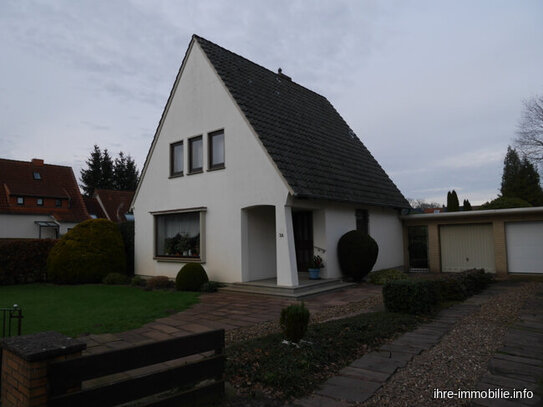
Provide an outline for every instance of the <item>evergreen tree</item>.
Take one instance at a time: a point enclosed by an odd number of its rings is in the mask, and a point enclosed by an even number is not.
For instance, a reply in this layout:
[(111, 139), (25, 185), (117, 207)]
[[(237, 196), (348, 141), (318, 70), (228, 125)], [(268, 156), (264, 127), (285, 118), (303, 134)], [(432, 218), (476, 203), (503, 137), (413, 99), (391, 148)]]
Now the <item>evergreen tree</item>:
[(109, 154), (107, 149), (105, 149), (102, 156), (102, 160), (101, 165), (102, 175), (101, 180), (99, 186), (100, 189), (114, 189), (114, 164), (112, 159)]
[(518, 194), (519, 193), (518, 188), (519, 176), (521, 168), (521, 161), (516, 150), (508, 146), (506, 155), (504, 161), (504, 166), (501, 185), (501, 196), (508, 197), (519, 197)]
[(466, 211), (471, 211), (472, 209), (472, 207), (469, 201), (470, 200), (465, 199), (463, 202), (463, 210)]
[(454, 212), (459, 211), (459, 202), (457, 194), (455, 190), (452, 190), (452, 192), (449, 191), (447, 195), (447, 212)]
[(86, 196), (90, 196), (94, 193), (94, 189), (100, 184), (102, 176), (102, 153), (100, 149), (97, 145), (94, 145), (94, 149), (91, 153), (90, 159), (86, 160), (87, 169), (82, 169), (80, 173), (80, 177), (82, 184), (80, 184)]
[(120, 152), (118, 157), (113, 161), (107, 149), (102, 152), (98, 146), (94, 144), (94, 149), (91, 153), (90, 158), (86, 161), (87, 169), (82, 169), (80, 174), (81, 186), (85, 195), (91, 197), (94, 193), (95, 189), (107, 189), (132, 191), (136, 189), (138, 181), (138, 171), (135, 162), (130, 155), (125, 156), (123, 152)]
[(532, 163), (525, 156), (521, 161), (515, 149), (508, 147), (504, 162), (504, 166), (501, 189), (501, 196), (507, 198), (519, 198), (529, 203), (534, 206), (538, 206), (543, 205), (543, 191), (541, 187), (539, 175)]
[(114, 188), (117, 190), (122, 190), (131, 191), (136, 189), (138, 181), (138, 172), (134, 160), (129, 155), (125, 157), (123, 152), (119, 152), (119, 157), (115, 159), (114, 168)]

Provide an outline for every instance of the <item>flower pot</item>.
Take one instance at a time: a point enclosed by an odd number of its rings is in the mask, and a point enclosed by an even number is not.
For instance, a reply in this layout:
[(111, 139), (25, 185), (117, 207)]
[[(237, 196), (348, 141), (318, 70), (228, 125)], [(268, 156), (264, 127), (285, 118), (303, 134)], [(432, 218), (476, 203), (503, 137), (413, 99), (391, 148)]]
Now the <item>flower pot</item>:
[(320, 268), (308, 268), (309, 275), (309, 279), (313, 280), (317, 280), (320, 279)]

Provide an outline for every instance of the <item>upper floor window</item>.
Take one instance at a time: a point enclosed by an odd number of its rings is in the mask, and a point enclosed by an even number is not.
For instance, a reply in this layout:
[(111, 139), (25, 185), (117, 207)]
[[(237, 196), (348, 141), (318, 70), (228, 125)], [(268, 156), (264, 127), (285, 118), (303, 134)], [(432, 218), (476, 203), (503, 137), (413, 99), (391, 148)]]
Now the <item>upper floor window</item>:
[(356, 221), (356, 230), (361, 231), (366, 234), (370, 233), (369, 232), (369, 215), (368, 210), (364, 209), (358, 209), (355, 211)]
[(184, 165), (184, 154), (183, 141), (179, 141), (170, 145), (170, 176), (176, 176), (183, 175)]
[(208, 144), (209, 152), (209, 169), (215, 169), (224, 168), (225, 160), (225, 154), (224, 131), (220, 130), (209, 134)]
[(189, 173), (194, 173), (201, 172), (203, 168), (203, 141), (202, 136), (199, 136), (189, 139)]
[(17, 197), (17, 205), (24, 205), (24, 197)]
[(55, 206), (58, 207), (62, 207), (62, 200), (60, 199), (56, 199), (55, 202)]
[(44, 204), (44, 199), (42, 198), (37, 198), (37, 205), (39, 206), (43, 206)]
[(41, 174), (38, 172), (33, 172), (33, 178), (36, 180), (41, 180)]

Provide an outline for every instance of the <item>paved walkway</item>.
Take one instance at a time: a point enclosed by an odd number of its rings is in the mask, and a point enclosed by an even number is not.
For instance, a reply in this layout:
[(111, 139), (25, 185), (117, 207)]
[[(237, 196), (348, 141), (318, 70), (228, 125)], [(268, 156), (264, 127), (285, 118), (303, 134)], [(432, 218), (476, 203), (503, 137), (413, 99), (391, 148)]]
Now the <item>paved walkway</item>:
[(509, 407), (516, 406), (539, 406), (543, 405), (541, 394), (537, 394), (538, 390), (542, 391), (543, 384), (543, 290), (534, 297), (527, 301), (517, 323), (509, 329), (504, 340), (504, 346), (493, 356), (488, 365), (488, 372), (480, 379), (477, 389), (482, 390), (494, 389), (498, 388), (509, 391), (526, 389), (534, 392), (534, 398), (524, 398), (513, 400), (479, 399), (471, 404), (475, 406)]
[[(501, 293), (507, 286), (495, 285), (484, 292), (439, 313), (435, 319), (413, 331), (406, 333), (391, 343), (380, 347), (378, 350), (365, 355), (340, 371), (338, 376), (332, 377), (310, 396), (293, 403), (294, 407), (345, 407), (368, 400), (398, 369), (403, 367), (416, 356), (437, 344), (452, 328), (457, 321), (474, 312), (493, 295)], [(538, 297), (527, 305), (531, 307), (521, 318), (521, 322), (511, 329), (506, 337), (503, 351), (509, 355), (496, 354), (489, 364), (489, 373), (482, 378), (478, 388), (486, 390), (499, 388), (508, 389), (535, 389), (537, 380), (543, 378), (543, 315), (541, 311), (543, 304), (543, 297)], [(538, 396), (531, 400), (522, 400), (525, 404), (496, 400), (483, 400), (473, 406), (487, 406), (506, 407), (524, 405), (531, 406), (542, 405)]]
[[(202, 332), (213, 329), (221, 329), (230, 330), (242, 327), (248, 327), (262, 322), (271, 321), (279, 319), (281, 309), (297, 301), (285, 298), (230, 292), (218, 292), (200, 295), (200, 302), (189, 309), (144, 325), (140, 328), (120, 333), (82, 336), (78, 338), (87, 344), (87, 354), (98, 353), (114, 349), (118, 349), (148, 342), (169, 339), (176, 337)], [(317, 313), (333, 306), (338, 306), (361, 301), (380, 292), (382, 287), (366, 284), (362, 284), (346, 289), (303, 299), (311, 313)]]

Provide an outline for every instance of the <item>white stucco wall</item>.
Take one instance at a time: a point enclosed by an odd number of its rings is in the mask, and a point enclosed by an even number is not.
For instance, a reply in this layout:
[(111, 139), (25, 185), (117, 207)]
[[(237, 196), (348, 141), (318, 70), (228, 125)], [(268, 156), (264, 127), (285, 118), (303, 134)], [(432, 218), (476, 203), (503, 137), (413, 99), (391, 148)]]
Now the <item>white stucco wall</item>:
[[(39, 226), (35, 224), (35, 221), (41, 221), (50, 222), (52, 221), (51, 217), (44, 215), (20, 215), (0, 214), (0, 238), (32, 238), (36, 239), (39, 238)], [(42, 238), (55, 238), (54, 229), (50, 228), (42, 228)]]
[[(373, 270), (379, 270), (403, 265), (403, 244), (402, 225), (397, 211), (393, 209), (326, 202), (316, 202), (295, 200), (292, 205), (299, 208), (304, 208), (313, 211), (313, 240), (315, 248), (314, 252), (322, 257), (326, 266), (322, 273), (323, 278), (334, 278), (342, 276), (337, 257), (337, 243), (343, 234), (356, 228), (355, 209), (367, 209), (369, 214), (369, 233), (376, 241), (379, 247), (379, 254)], [(325, 249), (325, 253), (320, 252), (318, 248)]]
[[(146, 276), (165, 275), (174, 278), (184, 263), (158, 261), (154, 258), (154, 228), (153, 217), (149, 212), (200, 207), (206, 207), (205, 250), (206, 254), (204, 266), (211, 279), (226, 282), (242, 281), (242, 208), (260, 205), (272, 205), (284, 209), (289, 191), (258, 141), (196, 42), (191, 49), (151, 153), (151, 158), (147, 164), (134, 204), (135, 224), (135, 266), (137, 274)], [(208, 172), (208, 133), (224, 128), (225, 148), (225, 169)], [(204, 173), (188, 175), (188, 138), (203, 134), (204, 160)], [(184, 140), (185, 176), (169, 179), (170, 144)], [(276, 231), (285, 230), (285, 216), (276, 217)], [(288, 256), (289, 245), (277, 245), (282, 257)]]

